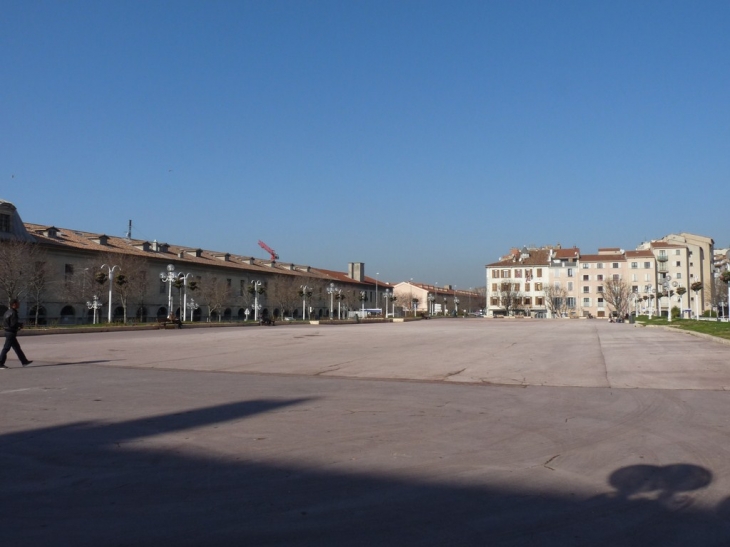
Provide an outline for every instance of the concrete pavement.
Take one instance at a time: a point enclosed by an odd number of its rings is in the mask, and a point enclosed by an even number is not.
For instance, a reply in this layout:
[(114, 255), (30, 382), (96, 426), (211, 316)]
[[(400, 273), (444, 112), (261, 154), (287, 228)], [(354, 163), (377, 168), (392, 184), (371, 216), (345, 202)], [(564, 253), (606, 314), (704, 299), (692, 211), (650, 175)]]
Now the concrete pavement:
[(395, 324), (188, 330), (29, 337), (20, 340), (34, 365), (0, 372), (0, 500), (0, 540), (16, 545), (726, 545), (730, 532), (730, 432), (727, 418), (730, 347), (678, 333), (591, 321), (508, 321), (471, 319)]

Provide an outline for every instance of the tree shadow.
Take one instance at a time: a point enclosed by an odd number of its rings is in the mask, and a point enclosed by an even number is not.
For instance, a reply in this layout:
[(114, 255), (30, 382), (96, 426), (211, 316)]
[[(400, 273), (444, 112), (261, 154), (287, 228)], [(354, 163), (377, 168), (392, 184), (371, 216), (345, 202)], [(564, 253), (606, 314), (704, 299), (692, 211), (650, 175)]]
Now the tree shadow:
[(251, 400), (110, 424), (80, 423), (0, 435), (0, 540), (6, 545), (123, 545), (380, 546), (441, 545), (518, 546), (728, 545), (730, 501), (714, 512), (671, 501), (711, 484), (712, 472), (691, 464), (622, 467), (611, 474), (607, 484), (615, 490), (589, 499), (542, 491), (529, 492), (479, 485), (448, 484), (375, 473), (335, 471), (306, 464), (290, 465), (246, 459), (182, 452), (177, 441), (169, 450), (147, 444), (148, 438), (247, 418), (308, 402), (303, 399)]

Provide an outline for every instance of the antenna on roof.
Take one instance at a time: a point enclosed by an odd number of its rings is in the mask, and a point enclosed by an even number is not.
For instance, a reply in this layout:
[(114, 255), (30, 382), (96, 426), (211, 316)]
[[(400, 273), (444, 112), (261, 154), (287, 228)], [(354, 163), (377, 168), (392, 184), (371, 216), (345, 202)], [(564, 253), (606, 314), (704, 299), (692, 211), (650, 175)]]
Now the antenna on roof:
[(132, 221), (130, 218), (128, 225), (128, 230), (126, 234), (126, 239), (131, 239), (132, 235)]

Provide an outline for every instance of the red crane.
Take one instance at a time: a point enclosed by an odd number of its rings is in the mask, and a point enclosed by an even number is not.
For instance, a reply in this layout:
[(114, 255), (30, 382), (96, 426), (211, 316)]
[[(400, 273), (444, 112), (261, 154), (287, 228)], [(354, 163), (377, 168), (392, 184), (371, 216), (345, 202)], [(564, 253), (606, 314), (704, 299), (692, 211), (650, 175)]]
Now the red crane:
[(258, 245), (265, 250), (270, 253), (271, 259), (273, 261), (279, 259), (279, 255), (265, 243), (259, 239), (258, 244)]

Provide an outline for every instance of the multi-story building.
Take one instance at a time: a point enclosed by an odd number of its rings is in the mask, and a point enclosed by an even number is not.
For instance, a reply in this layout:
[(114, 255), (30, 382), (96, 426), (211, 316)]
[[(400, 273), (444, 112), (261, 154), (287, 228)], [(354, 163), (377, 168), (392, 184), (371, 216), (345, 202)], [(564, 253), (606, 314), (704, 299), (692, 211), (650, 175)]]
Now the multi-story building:
[(580, 249), (575, 247), (563, 249), (556, 245), (556, 249), (550, 249), (548, 277), (547, 283), (551, 284), (555, 289), (554, 297), (561, 301), (552, 306), (546, 301), (549, 309), (548, 316), (552, 317), (553, 313), (565, 317), (576, 317), (578, 312), (578, 299), (577, 284), (579, 265)]
[(486, 265), (487, 316), (504, 315), (524, 315), (536, 317), (547, 317), (548, 309), (546, 305), (544, 288), (549, 279), (551, 248), (525, 248), (513, 250), (497, 262)]

